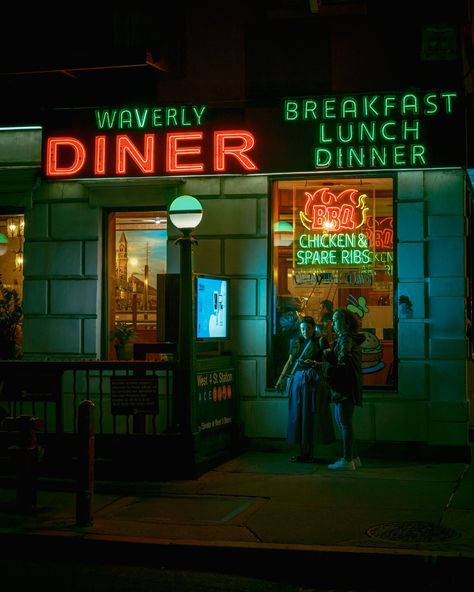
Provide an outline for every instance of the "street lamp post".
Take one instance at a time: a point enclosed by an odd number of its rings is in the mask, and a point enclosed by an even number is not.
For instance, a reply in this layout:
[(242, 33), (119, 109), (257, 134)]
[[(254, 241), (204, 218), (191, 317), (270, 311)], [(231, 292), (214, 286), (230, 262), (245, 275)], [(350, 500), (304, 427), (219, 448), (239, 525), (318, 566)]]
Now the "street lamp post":
[(173, 225), (183, 233), (175, 242), (180, 245), (180, 277), (179, 300), (179, 340), (178, 344), (179, 366), (179, 387), (176, 392), (176, 397), (173, 403), (173, 423), (180, 431), (189, 434), (191, 430), (191, 397), (194, 350), (193, 345), (194, 340), (193, 281), (193, 246), (198, 242), (191, 234), (201, 221), (203, 214), (202, 206), (195, 197), (184, 195), (176, 198), (171, 204), (169, 210), (169, 217)]

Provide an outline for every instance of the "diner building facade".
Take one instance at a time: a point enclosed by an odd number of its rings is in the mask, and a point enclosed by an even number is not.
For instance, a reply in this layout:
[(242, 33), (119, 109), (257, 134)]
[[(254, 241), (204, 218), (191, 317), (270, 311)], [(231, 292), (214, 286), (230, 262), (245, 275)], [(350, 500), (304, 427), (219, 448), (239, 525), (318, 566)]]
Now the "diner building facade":
[[(385, 3), (367, 0), (353, 2), (278, 0), (259, 3), (178, 3), (143, 7), (130, 15), (130, 8), (102, 8), (59, 26), (56, 13), (49, 19), (46, 7), (7, 43), (11, 64), (1, 72), (9, 85), (0, 119), (0, 266), (3, 287), (20, 295), (23, 323), (2, 353), (1, 372), (16, 371), (16, 384), (4, 379), (0, 403), (16, 414), (15, 401), (50, 397), (47, 386), (19, 385), (22, 367), (41, 371), (62, 364), (108, 362), (112, 372), (140, 378), (145, 358), (159, 375), (159, 389), (177, 358), (182, 235), (170, 220), (170, 206), (180, 195), (198, 199), (204, 213), (193, 232), (193, 273), (229, 286), (230, 300), (221, 288), (212, 288), (203, 336), (197, 337), (195, 298), (190, 318), (193, 374), (189, 395), (176, 390), (173, 397), (191, 397), (193, 436), (198, 440), (209, 434), (209, 448), (229, 448), (230, 437), (265, 450), (287, 450), (288, 397), (276, 387), (302, 316), (313, 315), (321, 333), (334, 337), (321, 313), (323, 306), (348, 308), (360, 319), (363, 336), (364, 405), (355, 414), (355, 428), (362, 454), (413, 454), (423, 458), (468, 459), (474, 423), (474, 381), (472, 367), (472, 168), (473, 25), (471, 0), (437, 8), (430, 2), (394, 4), (387, 20)], [(147, 382), (146, 396), (139, 392), (108, 418), (113, 390), (108, 382), (83, 379), (88, 389), (77, 394), (74, 370), (62, 377), (62, 411), (44, 409), (62, 420), (64, 429), (75, 430), (77, 404), (84, 393), (96, 401), (101, 413), (98, 428), (115, 433), (161, 435), (180, 431), (166, 395), (154, 395), (156, 382)], [(132, 330), (133, 350), (122, 351), (119, 329)], [(323, 457), (341, 453), (339, 443), (315, 452)], [(223, 319), (228, 319), (229, 332), (221, 332)], [(197, 298), (194, 279), (189, 288)]]
[[(136, 342), (151, 343), (170, 340), (169, 321), (179, 322), (175, 309), (164, 310), (168, 277), (179, 275), (179, 232), (168, 220), (169, 205), (178, 195), (193, 195), (203, 206), (203, 220), (195, 230), (194, 273), (231, 279), (230, 334), (218, 351), (233, 354), (238, 395), (238, 415), (247, 441), (268, 448), (285, 446), (288, 403), (285, 393), (275, 387), (302, 315), (313, 315), (324, 333), (319, 317), (322, 303), (346, 307), (359, 317), (366, 340), (363, 345), (364, 403), (355, 418), (357, 434), (368, 450), (441, 451), (454, 458), (468, 455), (469, 430), (473, 422), (469, 340), (469, 187), (462, 155), (463, 111), (456, 91), (436, 91), (428, 93), (286, 99), (274, 109), (251, 112), (249, 122), (241, 118), (240, 127), (221, 121), (210, 129), (197, 119), (193, 128), (179, 106), (174, 106), (166, 133), (160, 128), (136, 135), (131, 120), (151, 114), (123, 107), (107, 114), (91, 113), (100, 129), (87, 138), (74, 124), (60, 134), (50, 128), (0, 131), (2, 233), (9, 235), (8, 225), (22, 223), (21, 237), (10, 236), (10, 251), (3, 257), (2, 280), (20, 291), (24, 308), (21, 342), (22, 360), (117, 359), (108, 335), (119, 321), (132, 323), (137, 332)], [(440, 124), (450, 129), (449, 151), (440, 147), (435, 131)], [(161, 133), (168, 150), (166, 157), (151, 148)], [(99, 118), (115, 116), (121, 120), (105, 132)], [(206, 135), (213, 137), (214, 147), (199, 144)], [(20, 240), (24, 260), (14, 265)], [(192, 107), (204, 119), (205, 107)], [(154, 114), (161, 127), (162, 108)], [(93, 145), (97, 155), (86, 161)], [(261, 132), (256, 127), (266, 118)]]

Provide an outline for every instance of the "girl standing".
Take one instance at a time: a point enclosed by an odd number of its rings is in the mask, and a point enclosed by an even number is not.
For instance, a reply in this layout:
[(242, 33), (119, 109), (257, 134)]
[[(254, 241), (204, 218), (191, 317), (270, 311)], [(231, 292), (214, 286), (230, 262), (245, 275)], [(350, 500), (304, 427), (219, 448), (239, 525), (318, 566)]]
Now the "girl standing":
[(290, 357), (293, 367), (292, 376), (288, 379), (292, 382), (287, 390), (289, 398), (288, 429), (287, 436), (288, 441), (293, 444), (299, 444), (300, 454), (291, 458), (292, 462), (313, 462), (313, 451), (315, 443), (324, 444), (332, 443), (335, 439), (329, 402), (329, 388), (321, 376), (322, 356), (322, 351), (330, 346), (325, 337), (319, 337), (316, 332), (316, 325), (313, 317), (307, 316), (300, 320), (300, 336), (293, 341), (290, 348)]
[(353, 417), (355, 406), (362, 406), (362, 379), (361, 356), (361, 344), (365, 337), (358, 333), (359, 327), (358, 318), (345, 308), (338, 308), (333, 315), (333, 327), (336, 334), (336, 338), (331, 349), (324, 352), (325, 362), (325, 374), (331, 388), (331, 398), (335, 406), (335, 420), (342, 436), (343, 450), (343, 457), (334, 463), (327, 466), (332, 470), (355, 470), (356, 466), (361, 466), (360, 458), (355, 454), (354, 443)]

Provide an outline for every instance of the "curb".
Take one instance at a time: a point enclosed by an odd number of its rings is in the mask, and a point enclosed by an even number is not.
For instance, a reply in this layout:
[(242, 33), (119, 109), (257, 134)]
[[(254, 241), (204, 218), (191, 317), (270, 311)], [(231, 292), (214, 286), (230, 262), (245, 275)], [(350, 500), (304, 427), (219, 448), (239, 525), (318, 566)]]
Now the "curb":
[(109, 535), (91, 532), (79, 527), (73, 530), (42, 530), (0, 529), (0, 539), (7, 554), (14, 556), (30, 548), (34, 549), (35, 557), (62, 558), (82, 558), (91, 562), (109, 562), (158, 568), (215, 572), (251, 577), (264, 578), (310, 586), (317, 580), (317, 585), (340, 586), (369, 585), (372, 578), (384, 577), (376, 586), (376, 590), (405, 589), (409, 580), (410, 586), (419, 585), (421, 590), (426, 582), (435, 582), (446, 590), (461, 585), (474, 567), (474, 554), (470, 553), (429, 551), (413, 549), (251, 543), (238, 543), (222, 541), (206, 542), (191, 540)]

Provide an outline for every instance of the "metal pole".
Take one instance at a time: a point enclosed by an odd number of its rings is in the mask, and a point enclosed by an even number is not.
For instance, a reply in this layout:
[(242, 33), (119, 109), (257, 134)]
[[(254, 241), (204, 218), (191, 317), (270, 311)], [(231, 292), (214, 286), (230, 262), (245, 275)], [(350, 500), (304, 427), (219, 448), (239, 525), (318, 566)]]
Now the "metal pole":
[(191, 433), (191, 390), (192, 358), (194, 334), (193, 319), (193, 291), (192, 250), (193, 244), (197, 242), (190, 234), (190, 230), (182, 228), (183, 236), (178, 239), (180, 247), (180, 270), (179, 333), (179, 384), (176, 401), (173, 407), (175, 411), (174, 423), (180, 432)]
[(95, 407), (93, 402), (89, 400), (83, 400), (79, 406), (78, 415), (78, 466), (76, 508), (76, 526), (91, 526), (93, 522), (92, 509), (93, 505), (94, 483), (95, 445)]

